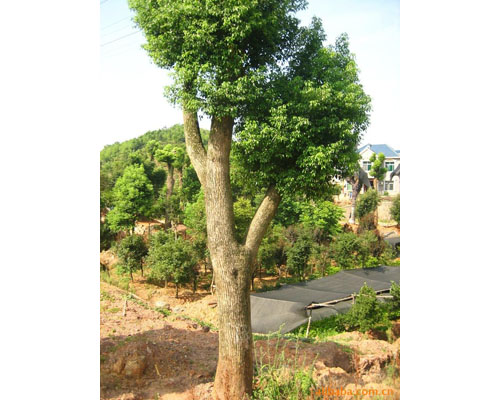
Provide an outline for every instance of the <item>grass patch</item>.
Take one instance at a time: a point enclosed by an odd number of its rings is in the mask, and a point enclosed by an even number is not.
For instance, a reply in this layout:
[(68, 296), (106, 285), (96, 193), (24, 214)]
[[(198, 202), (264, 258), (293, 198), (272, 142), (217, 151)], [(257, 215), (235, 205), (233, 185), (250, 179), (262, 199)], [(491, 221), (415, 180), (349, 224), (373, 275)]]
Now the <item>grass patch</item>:
[(100, 297), (100, 301), (113, 301), (115, 300), (113, 296), (109, 293), (105, 291), (101, 291)]
[[(298, 338), (296, 348), (294, 359), (286, 359), (284, 351), (279, 352), (280, 345), (285, 338), (280, 333), (272, 335), (266, 335), (268, 342), (267, 351), (263, 351), (260, 347), (260, 354), (255, 350), (256, 369), (254, 379), (254, 389), (252, 398), (256, 400), (303, 400), (311, 398), (311, 393), (315, 390), (316, 386), (313, 379), (314, 365), (314, 361), (311, 366), (306, 368), (305, 361), (300, 366), (298, 362)], [(277, 338), (275, 346), (270, 345), (271, 338)], [(267, 359), (270, 362), (263, 362)]]
[(188, 316), (183, 314), (176, 315), (184, 320), (188, 320), (196, 323), (200, 325), (200, 326), (207, 327), (211, 330), (214, 331), (218, 331), (218, 329), (212, 324), (208, 322), (203, 321), (197, 318)]

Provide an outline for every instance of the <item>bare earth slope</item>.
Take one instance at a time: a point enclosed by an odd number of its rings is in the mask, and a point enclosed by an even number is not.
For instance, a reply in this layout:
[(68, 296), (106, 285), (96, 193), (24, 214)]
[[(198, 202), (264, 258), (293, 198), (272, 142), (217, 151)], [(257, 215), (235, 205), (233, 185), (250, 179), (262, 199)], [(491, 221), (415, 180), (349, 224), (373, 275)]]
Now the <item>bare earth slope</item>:
[[(214, 311), (208, 304), (211, 300), (209, 296), (187, 304), (182, 310), (167, 317), (145, 305), (129, 299), (125, 305), (124, 293), (115, 287), (101, 282), (101, 399), (117, 400), (162, 399), (210, 399), (212, 395), (213, 381), (216, 372), (218, 333), (180, 315), (184, 314), (196, 319), (207, 308)], [(383, 399), (399, 399), (399, 378), (388, 377), (388, 368), (395, 368), (399, 363), (399, 338), (393, 345), (385, 341), (375, 340), (359, 333), (354, 332), (335, 336), (323, 343), (309, 343), (281, 340), (256, 340), (255, 345), (255, 358), (258, 363), (273, 362), (275, 358), (284, 356), (284, 360), (292, 360), (296, 365), (309, 366), (314, 363), (315, 368), (314, 377), (318, 387), (349, 388), (393, 388), (394, 396), (384, 396)], [(190, 316), (191, 310), (196, 317)]]

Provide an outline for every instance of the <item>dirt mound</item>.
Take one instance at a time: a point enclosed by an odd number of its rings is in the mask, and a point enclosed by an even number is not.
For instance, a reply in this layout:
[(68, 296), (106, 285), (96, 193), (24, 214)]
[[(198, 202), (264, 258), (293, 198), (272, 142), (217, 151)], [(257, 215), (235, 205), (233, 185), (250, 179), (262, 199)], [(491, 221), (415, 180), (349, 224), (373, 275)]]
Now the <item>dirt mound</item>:
[(131, 300), (127, 300), (126, 312), (123, 316), (125, 300), (122, 292), (102, 282), (101, 287), (101, 398), (119, 400), (124, 395), (137, 399), (176, 398), (182, 393), (199, 390), (196, 386), (213, 381), (216, 369), (217, 351), (217, 334), (191, 321), (179, 320), (169, 321), (160, 313), (142, 306)]
[(102, 251), (100, 254), (100, 261), (101, 263), (109, 268), (111, 268), (118, 263), (118, 257), (110, 250), (105, 250), (107, 251)]

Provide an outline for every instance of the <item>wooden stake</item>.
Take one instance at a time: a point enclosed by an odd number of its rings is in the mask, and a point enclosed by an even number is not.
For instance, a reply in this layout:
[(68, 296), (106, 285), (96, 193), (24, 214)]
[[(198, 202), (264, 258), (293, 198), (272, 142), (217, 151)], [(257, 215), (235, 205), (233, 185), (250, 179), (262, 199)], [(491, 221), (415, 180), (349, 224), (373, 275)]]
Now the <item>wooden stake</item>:
[(309, 315), (307, 328), (306, 333), (306, 338), (308, 338), (312, 316), (312, 310), (308, 310)]
[(123, 309), (122, 316), (126, 316), (127, 300), (127, 298), (125, 298), (124, 305), (123, 304)]

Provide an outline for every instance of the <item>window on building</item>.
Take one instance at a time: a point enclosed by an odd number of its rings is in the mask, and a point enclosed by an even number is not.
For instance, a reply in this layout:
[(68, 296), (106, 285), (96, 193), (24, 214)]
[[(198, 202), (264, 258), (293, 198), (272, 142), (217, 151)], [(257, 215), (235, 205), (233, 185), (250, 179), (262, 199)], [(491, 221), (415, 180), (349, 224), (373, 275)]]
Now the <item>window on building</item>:
[(369, 161), (363, 161), (363, 166), (362, 166), (365, 171), (369, 171), (371, 168), (371, 162)]
[(386, 161), (385, 164), (385, 169), (386, 167), (389, 172), (390, 172), (394, 170), (394, 161)]
[(385, 189), (383, 189), (387, 191), (391, 190), (390, 191), (394, 190), (394, 188), (393, 181), (385, 181)]

